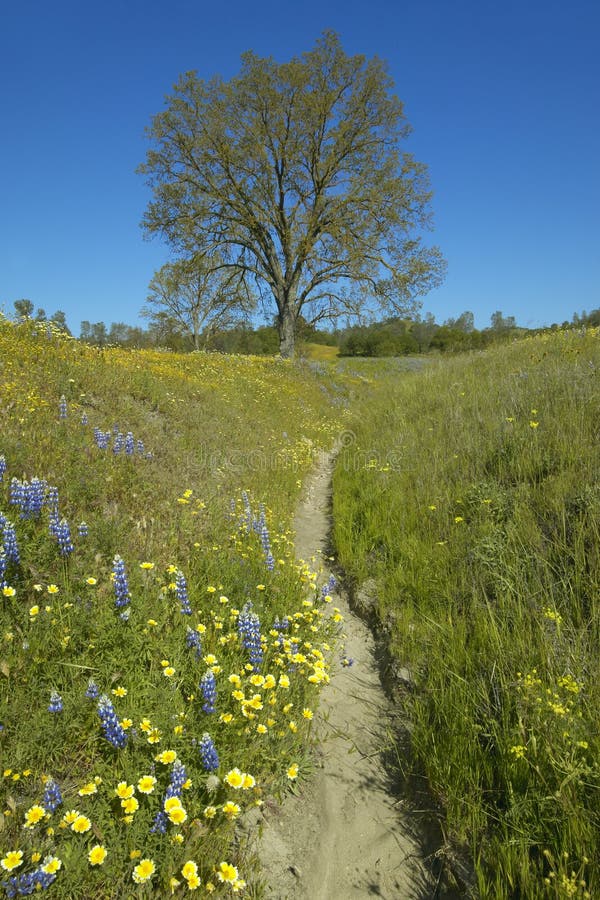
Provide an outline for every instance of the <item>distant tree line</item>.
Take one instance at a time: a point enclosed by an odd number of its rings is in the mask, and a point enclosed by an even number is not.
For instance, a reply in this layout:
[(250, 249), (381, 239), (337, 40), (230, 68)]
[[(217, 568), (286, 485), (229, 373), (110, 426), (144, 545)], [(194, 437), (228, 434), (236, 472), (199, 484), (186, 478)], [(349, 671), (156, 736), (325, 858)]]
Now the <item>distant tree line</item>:
[[(489, 327), (478, 330), (474, 324), (474, 313), (466, 311), (439, 324), (431, 313), (411, 318), (391, 317), (363, 325), (350, 324), (333, 330), (322, 329), (298, 316), (296, 339), (300, 350), (304, 344), (315, 343), (337, 346), (341, 356), (368, 357), (401, 356), (414, 354), (451, 353), (482, 349), (493, 343), (515, 339), (530, 334), (573, 327), (600, 327), (600, 308), (575, 314), (570, 322), (554, 323), (548, 328), (528, 329), (517, 325), (514, 316), (506, 316), (500, 311), (493, 312)], [(174, 315), (165, 308), (155, 307), (150, 303), (142, 312), (150, 321), (147, 328), (114, 321), (108, 327), (105, 322), (81, 321), (80, 341), (99, 347), (118, 346), (131, 349), (158, 348), (184, 353), (199, 350), (235, 354), (276, 355), (280, 348), (280, 337), (276, 322), (253, 327), (249, 318), (220, 313), (206, 320), (205, 327), (192, 327), (185, 315)], [(70, 335), (64, 312), (60, 310), (49, 316), (29, 300), (21, 299), (14, 302), (14, 318), (19, 321), (47, 322)]]

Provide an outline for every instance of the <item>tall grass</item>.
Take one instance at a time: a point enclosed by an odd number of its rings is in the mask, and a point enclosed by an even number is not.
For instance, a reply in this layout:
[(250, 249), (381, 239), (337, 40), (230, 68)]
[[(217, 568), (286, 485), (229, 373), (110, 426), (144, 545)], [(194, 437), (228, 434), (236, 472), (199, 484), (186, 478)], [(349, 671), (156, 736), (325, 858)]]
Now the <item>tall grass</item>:
[(321, 685), (326, 682), (336, 626), (321, 595), (316, 574), (296, 562), (289, 523), (303, 478), (319, 448), (329, 446), (343, 419), (345, 388), (316, 373), (273, 360), (95, 349), (58, 337), (49, 330), (0, 321), (0, 653), (0, 885), (8, 898), (40, 890), (61, 898), (228, 894), (259, 890), (234, 832), (239, 815), (302, 775), (313, 712)]
[(354, 435), (340, 455), (334, 479), (335, 540), (343, 567), (357, 580), (378, 579), (377, 614), (388, 630), (391, 651), (411, 674), (414, 688), (406, 693), (415, 759), (444, 808), (447, 832), (471, 851), (480, 895), (488, 898), (600, 896), (599, 734), (600, 716), (600, 447), (600, 336), (597, 330), (549, 335), (432, 365), (418, 374), (379, 378), (355, 420)]

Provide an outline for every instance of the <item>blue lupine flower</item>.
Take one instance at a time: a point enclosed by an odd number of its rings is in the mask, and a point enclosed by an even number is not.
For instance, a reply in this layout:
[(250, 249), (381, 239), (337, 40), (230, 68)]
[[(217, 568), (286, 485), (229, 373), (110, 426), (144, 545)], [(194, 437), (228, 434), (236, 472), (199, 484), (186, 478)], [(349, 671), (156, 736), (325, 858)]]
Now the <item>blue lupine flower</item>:
[(4, 455), (0, 455), (0, 481), (4, 480), (3, 479), (4, 474), (6, 471), (7, 466), (6, 462), (5, 457)]
[(7, 565), (7, 561), (6, 554), (4, 550), (3, 546), (0, 546), (0, 587), (4, 587), (4, 576), (6, 569)]
[(165, 834), (167, 829), (167, 822), (168, 822), (166, 814), (160, 809), (156, 814), (154, 818), (152, 827), (150, 829), (150, 833), (156, 833)]
[(260, 629), (260, 622), (258, 617), (253, 611), (251, 601), (248, 601), (241, 610), (238, 620), (238, 631), (244, 648), (248, 650), (249, 654), (249, 660), (256, 671), (260, 668), (263, 658), (263, 653)]
[(98, 686), (93, 679), (89, 678), (88, 685), (85, 694), (86, 698), (94, 700), (98, 698), (100, 694), (100, 691)]
[(206, 731), (198, 744), (198, 748), (200, 753), (204, 770), (208, 772), (216, 771), (219, 766), (219, 757), (213, 741), (210, 735)]
[(200, 687), (204, 700), (202, 707), (203, 711), (209, 714), (216, 712), (216, 699), (217, 695), (216, 690), (216, 679), (214, 674), (212, 671), (208, 670), (202, 677), (200, 681)]
[(119, 608), (126, 606), (130, 603), (131, 599), (125, 567), (123, 559), (119, 555), (115, 555), (113, 562), (113, 582), (115, 597), (115, 605)]
[(123, 449), (125, 444), (125, 440), (124, 435), (120, 432), (118, 432), (115, 437), (112, 450), (115, 455), (119, 454)]
[(59, 713), (63, 711), (63, 703), (62, 699), (60, 695), (56, 690), (51, 692), (49, 707), (48, 705), (48, 711), (52, 713)]
[(88, 524), (84, 521), (82, 521), (78, 526), (78, 535), (81, 537), (87, 537), (89, 532)]
[(74, 548), (71, 538), (70, 528), (67, 521), (63, 518), (59, 523), (56, 532), (57, 539), (61, 556), (66, 557), (73, 552)]
[(125, 453), (128, 455), (133, 455), (135, 451), (135, 446), (134, 437), (133, 433), (129, 431), (126, 435), (125, 440)]
[(180, 612), (186, 615), (192, 615), (192, 610), (188, 598), (187, 583), (185, 577), (181, 571), (178, 571), (176, 575), (176, 595), (181, 605)]
[(10, 877), (6, 880), (2, 881), (1, 885), (6, 892), (7, 898), (29, 895), (48, 888), (56, 879), (56, 873), (48, 873), (43, 870), (43, 866), (47, 864), (51, 859), (51, 857), (46, 857), (41, 865), (32, 872)]
[(186, 769), (183, 763), (179, 760), (175, 760), (171, 768), (170, 778), (170, 782), (165, 792), (164, 800), (174, 797), (180, 797), (183, 789), (183, 786), (187, 779)]
[(119, 615), (120, 620), (124, 622), (128, 622), (129, 621), (131, 612), (130, 608), (126, 608), (126, 609), (122, 611)]
[(52, 813), (62, 804), (63, 800), (61, 790), (55, 779), (49, 778), (45, 785), (45, 789), (42, 801), (42, 805), (46, 811)]
[(102, 450), (107, 450), (108, 446), (111, 436), (111, 431), (105, 432), (101, 431), (98, 427), (94, 427), (94, 439), (98, 448)]
[(323, 600), (325, 596), (330, 595), (336, 589), (337, 581), (334, 575), (330, 575), (327, 583), (322, 587), (321, 592), (321, 600)]
[(104, 694), (99, 697), (97, 706), (98, 714), (100, 718), (105, 737), (114, 747), (122, 749), (127, 742), (127, 735), (120, 724), (112, 703), (108, 696)]
[(17, 542), (15, 529), (12, 523), (0, 512), (0, 532), (3, 545), (6, 564), (12, 562), (17, 566), (20, 561), (20, 556)]
[(193, 629), (188, 626), (186, 633), (186, 646), (190, 649), (195, 649), (196, 658), (200, 658), (202, 655), (202, 648), (200, 636), (197, 630)]
[(66, 398), (64, 394), (60, 397), (59, 406), (59, 416), (62, 420), (67, 418), (67, 403)]
[(89, 422), (87, 414), (84, 411), (81, 416), (81, 425), (83, 426), (87, 426)]

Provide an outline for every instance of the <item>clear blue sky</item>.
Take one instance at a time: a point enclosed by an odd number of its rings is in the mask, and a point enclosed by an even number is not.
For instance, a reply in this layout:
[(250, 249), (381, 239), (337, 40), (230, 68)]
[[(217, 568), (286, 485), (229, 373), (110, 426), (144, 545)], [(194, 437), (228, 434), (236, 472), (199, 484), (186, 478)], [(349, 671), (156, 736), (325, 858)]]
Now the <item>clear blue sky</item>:
[(432, 311), (439, 321), (472, 309), (479, 327), (485, 327), (496, 308), (529, 327), (570, 319), (573, 312), (600, 307), (600, 4), (595, 0), (418, 0), (309, 0), (293, 3), (276, 0), (209, 2), (205, 0), (77, 0), (22, 0), (1, 5), (0, 26), (0, 309), (12, 314), (14, 300), (25, 297), (50, 314), (61, 308), (76, 335), (82, 320), (137, 324), (150, 278), (169, 253), (158, 241), (144, 242), (139, 223), (151, 194), (135, 169), (146, 157), (145, 129), (182, 71), (196, 69), (201, 77), (236, 75), (241, 52), (249, 49), (282, 61), (311, 48), (324, 29), (339, 32), (345, 52), (385, 58), (414, 131), (406, 147), (429, 166), (434, 195), (435, 230), (432, 236), (449, 261), (445, 285), (424, 298), (423, 311)]

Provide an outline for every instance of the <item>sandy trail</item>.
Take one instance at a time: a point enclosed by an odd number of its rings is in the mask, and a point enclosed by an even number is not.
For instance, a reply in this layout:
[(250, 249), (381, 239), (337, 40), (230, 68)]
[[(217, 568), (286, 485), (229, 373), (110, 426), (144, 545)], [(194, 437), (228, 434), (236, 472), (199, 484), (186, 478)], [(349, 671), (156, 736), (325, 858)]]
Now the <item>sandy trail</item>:
[[(436, 896), (436, 884), (424, 861), (422, 848), (411, 830), (408, 811), (387, 789), (389, 781), (380, 756), (390, 740), (385, 732), (393, 718), (379, 678), (373, 637), (367, 626), (353, 614), (342, 592), (333, 599), (344, 615), (345, 655), (354, 660), (353, 666), (334, 666), (330, 683), (322, 691), (317, 724), (319, 742), (315, 774), (300, 785), (300, 796), (289, 795), (281, 806), (270, 804), (263, 810), (262, 833), (258, 853), (266, 881), (265, 896), (271, 900), (347, 900), (374, 896), (390, 900), (409, 900)], [(323, 454), (310, 479), (295, 519), (296, 555), (305, 561), (322, 556), (325, 563), (329, 539), (331, 478), (334, 456)]]

